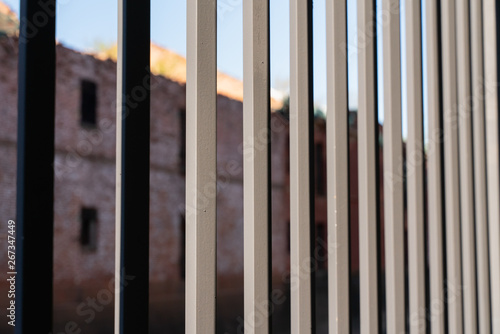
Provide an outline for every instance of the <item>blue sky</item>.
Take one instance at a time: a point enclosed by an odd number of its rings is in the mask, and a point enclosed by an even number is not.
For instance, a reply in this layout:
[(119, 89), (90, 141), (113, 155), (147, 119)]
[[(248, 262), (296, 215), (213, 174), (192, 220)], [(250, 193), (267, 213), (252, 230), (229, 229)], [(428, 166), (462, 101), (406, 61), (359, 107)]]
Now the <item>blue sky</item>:
[[(62, 0), (57, 2), (57, 39), (66, 46), (81, 51), (93, 51), (99, 43), (111, 44), (117, 40), (117, 0)], [(218, 66), (220, 70), (242, 80), (243, 43), (242, 38), (242, 0), (218, 0)], [(186, 0), (151, 0), (152, 12), (152, 41), (159, 45), (170, 49), (182, 55), (186, 55)], [(271, 85), (278, 90), (288, 91), (289, 77), (289, 0), (272, 0), (270, 9), (271, 17)], [(319, 106), (326, 107), (326, 65), (325, 0), (314, 0), (313, 14), (314, 18), (314, 100)], [(356, 52), (350, 52), (348, 59), (349, 85), (349, 105), (351, 109), (357, 109), (358, 84), (357, 57)], [(356, 0), (348, 0), (348, 47), (355, 47), (357, 40)], [(381, 25), (377, 24), (378, 44), (377, 49), (379, 64), (379, 110), (383, 110), (382, 40), (381, 35)], [(403, 79), (403, 134), (406, 135), (405, 83)], [(4, 0), (15, 12), (19, 13), (19, 0)], [(405, 79), (404, 62), (404, 38), (401, 39), (403, 61), (402, 78)], [(377, 12), (380, 20), (381, 0), (377, 0)], [(400, 30), (404, 37), (404, 19)], [(383, 122), (383, 112), (379, 112), (379, 120)], [(404, 14), (404, 0), (400, 11)]]
[[(65, 0), (58, 1), (57, 14), (57, 37), (58, 41), (69, 47), (82, 51), (92, 51), (98, 43), (114, 43), (117, 38), (117, 0)], [(218, 0), (218, 66), (220, 70), (242, 80), (242, 58), (243, 53), (242, 30), (242, 0)], [(186, 50), (186, 0), (151, 0), (152, 11), (152, 41), (185, 56)], [(289, 72), (289, 0), (271, 0), (271, 83), (273, 87), (282, 90), (288, 90)], [(326, 54), (325, 19), (324, 10), (325, 0), (314, 0), (315, 87), (315, 100), (321, 105), (326, 104)], [(14, 11), (19, 12), (19, 0), (4, 0)], [(356, 80), (350, 80), (352, 91), (357, 89)], [(355, 17), (355, 6), (350, 6), (350, 17)], [(352, 74), (358, 73), (352, 65)], [(356, 102), (351, 106), (356, 107)], [(349, 20), (355, 25), (355, 21)]]

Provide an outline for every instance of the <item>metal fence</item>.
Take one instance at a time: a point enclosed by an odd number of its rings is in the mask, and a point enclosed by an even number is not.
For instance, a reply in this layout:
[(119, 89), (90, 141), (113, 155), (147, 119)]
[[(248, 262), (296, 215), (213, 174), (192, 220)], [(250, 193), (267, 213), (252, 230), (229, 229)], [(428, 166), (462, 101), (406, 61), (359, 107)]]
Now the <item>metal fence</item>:
[[(358, 132), (359, 156), (360, 333), (381, 332), (378, 254), (380, 211), (377, 172), (378, 147), (377, 90), (384, 91), (383, 153), (386, 333), (500, 333), (500, 202), (498, 58), (499, 6), (495, 0), (455, 0), (428, 1), (406, 0), (405, 21), (408, 134), (404, 158), (401, 123), (402, 91), (399, 0), (382, 0), (383, 62), (383, 86), (377, 87), (376, 32), (375, 1), (357, 0), (359, 88)], [(55, 0), (21, 0), (19, 75), (18, 183), (17, 194), (18, 244), (18, 314), (16, 333), (48, 333), (52, 331), (54, 152), (55, 41)], [(115, 312), (115, 333), (148, 333), (149, 169), (150, 108), (149, 104), (150, 10), (149, 1), (119, 0), (116, 226), (116, 277), (135, 275), (134, 284), (126, 289), (116, 289)], [(217, 1), (213, 0), (187, 0), (187, 26), (186, 333), (214, 333), (216, 329), (216, 196), (216, 62)], [(249, 144), (244, 151), (244, 283), (245, 333), (270, 333), (270, 310), (259, 306), (272, 304), (270, 276), (270, 157), (269, 153), (270, 77), (269, 0), (244, 0), (244, 139)], [(290, 111), (291, 277), (297, 283), (291, 291), (291, 332), (303, 334), (315, 332), (314, 287), (312, 156), (312, 0), (290, 0)], [(328, 111), (327, 115), (328, 217), (328, 298), (329, 332), (349, 334), (349, 195), (347, 73), (347, 1), (326, 0)], [(405, 232), (408, 236), (408, 283), (405, 287)], [(424, 96), (426, 96), (428, 143), (424, 146)], [(405, 227), (405, 193), (408, 219)]]

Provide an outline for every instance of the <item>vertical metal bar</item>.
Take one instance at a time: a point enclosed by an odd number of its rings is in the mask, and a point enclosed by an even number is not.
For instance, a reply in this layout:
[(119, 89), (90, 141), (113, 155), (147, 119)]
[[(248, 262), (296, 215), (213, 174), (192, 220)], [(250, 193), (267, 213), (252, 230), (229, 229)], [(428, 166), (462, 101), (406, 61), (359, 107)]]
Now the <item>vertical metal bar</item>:
[[(53, 317), (53, 226), (54, 173), (53, 169), (54, 155), (55, 59), (55, 19), (56, 13), (55, 0), (21, 0), (19, 47), (18, 118), (17, 193), (17, 267), (9, 268), (9, 272), (17, 272), (17, 294), (16, 298), (17, 314), (15, 333), (51, 332)], [(39, 307), (42, 300), (44, 307)]]
[(244, 55), (244, 93), (243, 116), (244, 134), (245, 142), (250, 144), (245, 150), (244, 161), (244, 275), (245, 333), (266, 334), (270, 332), (270, 316), (268, 307), (262, 309), (262, 305), (268, 305), (270, 293), (270, 236), (269, 232), (270, 224), (270, 185), (269, 180), (270, 172), (269, 149), (270, 92), (269, 69), (269, 0), (245, 1), (243, 5)]
[(405, 276), (404, 257), (405, 253), (404, 240), (404, 186), (401, 105), (401, 67), (400, 44), (400, 8), (399, 0), (383, 0), (382, 9), (387, 15), (387, 24), (383, 28), (383, 37), (384, 55), (383, 59), (384, 81), (384, 156), (384, 211), (386, 283), (387, 334), (398, 334), (405, 331)]
[(442, 133), (440, 118), (440, 95), (439, 72), (439, 53), (438, 42), (439, 38), (438, 21), (438, 3), (431, 0), (426, 0), (425, 4), (426, 16), (426, 44), (427, 58), (426, 75), (427, 81), (426, 85), (428, 108), (428, 125), (429, 141), (427, 154), (428, 160), (428, 204), (429, 216), (428, 220), (429, 232), (430, 292), (430, 321), (432, 334), (443, 334), (445, 329), (444, 306), (444, 288), (443, 233), (442, 229), (443, 217), (443, 204), (441, 147)]
[(328, 0), (326, 4), (327, 54), (327, 103), (329, 111), (326, 122), (327, 130), (327, 164), (328, 175), (327, 179), (328, 193), (328, 245), (329, 263), (328, 267), (329, 315), (329, 324), (330, 332), (338, 334), (350, 332), (349, 302), (349, 274), (350, 270), (349, 261), (349, 183), (348, 106), (347, 83), (347, 62), (346, 51), (338, 46), (347, 44), (347, 6), (346, 1)]
[(216, 168), (216, 56), (217, 52), (216, 25), (217, 5), (215, 0), (187, 0), (187, 87), (186, 97), (187, 113), (186, 208), (186, 229), (187, 233), (186, 256), (186, 333), (215, 333), (216, 327), (216, 216), (217, 175)]
[(358, 10), (358, 43), (363, 43), (358, 45), (359, 77), (358, 146), (359, 212), (359, 239), (360, 251), (359, 256), (360, 274), (360, 325), (362, 334), (378, 333), (378, 313), (377, 226), (378, 222), (377, 215), (377, 191), (376, 156), (378, 141), (376, 134), (378, 125), (375, 102), (376, 85), (375, 76), (375, 19), (374, 0), (360, 0), (357, 5)]
[(490, 282), (491, 286), (491, 300), (492, 334), (500, 334), (500, 214), (500, 181), (499, 130), (498, 75), (498, 55), (499, 51), (498, 44), (498, 8), (499, 4), (493, 0), (483, 0), (483, 22), (484, 44), (484, 72), (486, 139), (486, 152), (487, 184), (489, 235)]
[(443, 86), (443, 103), (444, 113), (443, 117), (444, 139), (444, 159), (445, 193), (446, 237), (447, 269), (447, 288), (448, 328), (450, 333), (462, 334), (463, 329), (462, 320), (462, 282), (460, 224), (459, 179), (458, 135), (457, 130), (458, 124), (457, 101), (456, 48), (455, 1), (441, 1), (442, 28)]
[(291, 249), (291, 280), (296, 283), (291, 292), (291, 334), (307, 334), (313, 332), (313, 301), (312, 280), (313, 260), (311, 256), (311, 224), (315, 224), (311, 219), (311, 192), (311, 175), (310, 162), (312, 158), (310, 147), (312, 124), (312, 94), (311, 65), (313, 60), (310, 53), (312, 42), (312, 4), (311, 0), (290, 0), (290, 53), (291, 57), (290, 86), (290, 195), (291, 219), (290, 223)]
[(119, 24), (117, 82), (117, 137), (116, 160), (116, 250), (115, 273), (118, 282), (123, 282), (128, 275), (135, 278), (125, 289), (120, 289), (118, 284), (115, 299), (115, 333), (148, 333), (149, 287), (149, 160), (150, 135), (150, 74), (149, 70), (150, 58), (150, 2), (138, 0), (120, 0), (118, 18)]
[(469, 0), (456, 0), (456, 29), (457, 43), (456, 47), (457, 63), (457, 92), (459, 136), (459, 149), (460, 193), (461, 226), (462, 248), (462, 275), (463, 283), (464, 333), (477, 333), (477, 317), (475, 247), (474, 196), (473, 171), (472, 146), (471, 99), (471, 76), (469, 30)]
[(426, 319), (424, 311), (426, 306), (425, 295), (425, 252), (424, 247), (425, 243), (424, 234), (424, 167), (425, 159), (423, 147), (423, 110), (422, 87), (422, 58), (421, 35), (421, 1), (406, 1), (406, 22), (407, 94), (408, 128), (407, 157), (406, 161), (408, 186), (408, 249), (410, 333), (426, 333)]
[(486, 181), (486, 164), (485, 129), (484, 106), (484, 93), (483, 80), (484, 76), (483, 63), (483, 41), (482, 18), (482, 0), (471, 1), (470, 8), (471, 59), (472, 63), (471, 79), (472, 97), (472, 107), (474, 170), (475, 213), (476, 233), (477, 273), (478, 322), (479, 333), (491, 333), (491, 328), (488, 252), (487, 188)]

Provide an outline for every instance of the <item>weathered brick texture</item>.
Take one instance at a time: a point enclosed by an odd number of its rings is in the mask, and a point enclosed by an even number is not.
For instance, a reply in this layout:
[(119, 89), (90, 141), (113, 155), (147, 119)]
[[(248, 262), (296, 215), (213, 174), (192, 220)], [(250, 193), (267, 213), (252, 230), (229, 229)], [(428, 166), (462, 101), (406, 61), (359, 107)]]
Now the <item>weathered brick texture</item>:
[[(112, 327), (113, 305), (105, 300), (114, 271), (115, 194), (116, 64), (110, 60), (100, 60), (91, 55), (79, 53), (58, 44), (57, 48), (56, 111), (55, 201), (54, 294), (56, 332), (62, 331), (65, 323), (75, 321), (85, 333), (109, 333)], [(154, 76), (151, 81), (151, 150), (150, 237), (151, 323), (154, 330), (182, 327), (184, 290), (184, 282), (181, 276), (182, 242), (182, 221), (184, 213), (185, 179), (181, 157), (181, 113), (185, 112), (185, 85), (160, 76)], [(221, 316), (233, 320), (242, 313), (243, 259), (243, 213), (242, 160), (243, 144), (242, 102), (218, 95), (218, 157), (219, 191), (217, 195), (218, 241), (219, 307)], [(5, 240), (7, 219), (15, 219), (17, 112), (17, 39), (6, 37), (0, 40), (0, 215), (0, 240)], [(277, 113), (272, 113), (272, 151), (273, 249), (273, 277), (276, 286), (284, 286), (283, 280), (289, 267), (287, 229), (288, 214), (287, 155), (288, 122)], [(91, 128), (80, 125), (81, 79), (91, 80), (97, 84), (97, 127)], [(98, 214), (96, 251), (90, 251), (80, 246), (80, 211), (82, 207), (96, 207)], [(103, 308), (89, 324), (89, 308), (81, 306), (91, 297), (99, 301), (101, 296)], [(4, 316), (6, 288), (3, 269), (0, 273), (0, 307)], [(0, 268), (6, 268), (6, 247), (0, 248)], [(1, 321), (0, 327), (3, 334), (9, 330)], [(147, 222), (137, 222), (138, 228)]]

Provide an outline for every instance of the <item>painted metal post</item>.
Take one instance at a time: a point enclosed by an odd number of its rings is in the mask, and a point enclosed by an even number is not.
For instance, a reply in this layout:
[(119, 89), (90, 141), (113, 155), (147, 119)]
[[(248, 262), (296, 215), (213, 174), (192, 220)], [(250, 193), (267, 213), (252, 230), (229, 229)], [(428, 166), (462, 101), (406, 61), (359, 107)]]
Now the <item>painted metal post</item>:
[(358, 34), (364, 38), (359, 38), (358, 52), (359, 92), (358, 127), (358, 156), (359, 202), (359, 243), (360, 251), (359, 255), (360, 295), (360, 326), (362, 334), (377, 334), (379, 329), (378, 316), (378, 261), (377, 250), (378, 246), (377, 233), (378, 216), (377, 203), (377, 190), (376, 155), (378, 142), (377, 137), (377, 115), (375, 103), (376, 92), (375, 45), (375, 15), (374, 0), (360, 0), (358, 4)]
[(472, 139), (471, 73), (470, 42), (469, 0), (457, 0), (456, 6), (457, 66), (457, 91), (459, 138), (459, 163), (458, 167), (460, 176), (460, 194), (461, 228), (462, 248), (463, 312), (464, 333), (477, 333), (477, 306), (476, 283), (476, 263), (475, 230), (474, 195)]
[(314, 288), (314, 274), (313, 270), (314, 262), (311, 251), (314, 222), (313, 218), (312, 187), (312, 151), (311, 147), (313, 123), (312, 88), (312, 0), (290, 0), (290, 64), (291, 68), (290, 75), (290, 197), (291, 219), (290, 223), (291, 279), (297, 283), (291, 293), (291, 328), (292, 334), (306, 334), (314, 332)]
[(499, 140), (500, 135), (499, 120), (499, 94), (498, 90), (499, 72), (499, 67), (498, 63), (499, 59), (499, 13), (500, 11), (498, 2), (493, 0), (483, 0), (484, 67), (485, 111), (486, 137), (486, 157), (489, 237), (490, 280), (491, 294), (491, 314), (492, 334), (500, 334), (500, 213), (500, 173)]
[(400, 40), (400, 0), (383, 0), (382, 9), (387, 15), (387, 25), (383, 27), (383, 38), (384, 56), (383, 60), (384, 78), (384, 147), (383, 151), (384, 157), (384, 186), (385, 246), (386, 286), (387, 333), (397, 334), (405, 332), (405, 259), (404, 234), (405, 230), (404, 209), (404, 186), (402, 133), (401, 96), (401, 63)]
[(329, 111), (326, 122), (327, 147), (328, 231), (328, 286), (329, 324), (330, 332), (338, 334), (350, 332), (349, 287), (350, 273), (349, 253), (350, 249), (349, 234), (349, 146), (348, 139), (349, 119), (347, 84), (347, 50), (341, 47), (347, 47), (347, 6), (346, 1), (327, 0), (326, 4), (327, 44), (327, 103)]
[(269, 0), (244, 1), (243, 7), (244, 53), (244, 95), (243, 114), (244, 138), (245, 146), (243, 154), (244, 158), (244, 290), (245, 318), (245, 333), (260, 334), (270, 333), (271, 317), (269, 313), (271, 280), (271, 239), (270, 156), (270, 133), (269, 124), (270, 120), (269, 41)]
[(447, 280), (446, 285), (447, 291), (448, 323), (448, 329), (450, 333), (462, 334), (463, 330), (462, 289), (462, 271), (460, 227), (461, 220), (460, 215), (460, 205), (458, 139), (457, 85), (456, 32), (455, 16), (456, 12), (455, 1), (441, 1), (442, 60), (442, 69), (443, 87), (442, 91), (443, 105), (444, 151), (445, 205), (446, 228)]
[(215, 0), (187, 0), (187, 72), (186, 95), (187, 116), (186, 195), (186, 334), (208, 334), (216, 332), (216, 260), (217, 256), (216, 200), (217, 195), (216, 146), (216, 57), (217, 51), (216, 28), (217, 4)]
[(488, 232), (487, 201), (486, 164), (485, 127), (485, 108), (483, 54), (482, 0), (470, 1), (470, 26), (471, 58), (472, 66), (471, 75), (472, 103), (473, 156), (475, 207), (475, 224), (477, 268), (477, 292), (478, 314), (478, 323), (479, 333), (491, 333), (490, 291), (488, 253)]

